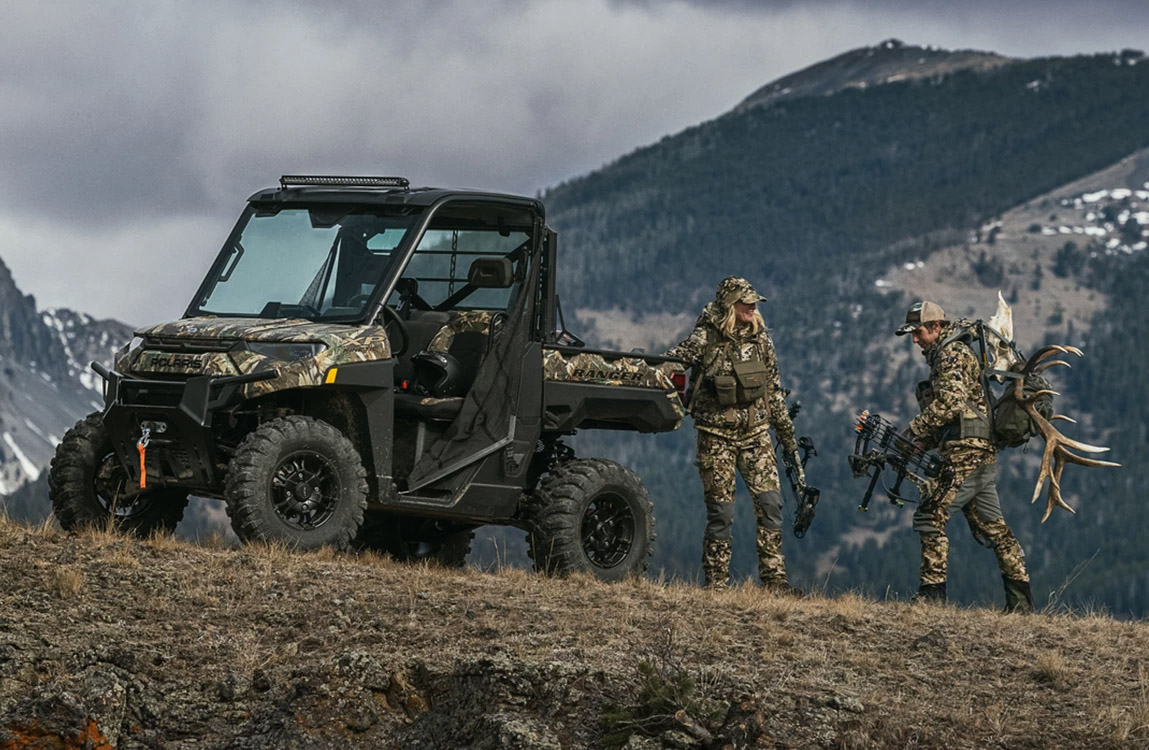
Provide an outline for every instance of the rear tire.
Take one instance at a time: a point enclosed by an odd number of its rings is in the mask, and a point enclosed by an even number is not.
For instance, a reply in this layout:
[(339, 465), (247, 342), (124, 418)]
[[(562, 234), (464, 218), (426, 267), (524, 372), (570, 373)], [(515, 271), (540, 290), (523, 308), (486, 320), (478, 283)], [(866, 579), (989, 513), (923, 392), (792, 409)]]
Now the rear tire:
[(120, 464), (99, 413), (94, 413), (80, 421), (66, 433), (57, 448), (49, 469), (49, 496), (55, 516), (63, 529), (70, 531), (107, 524), (144, 538), (154, 532), (170, 534), (178, 524), (188, 503), (188, 491), (172, 488), (161, 488), (130, 494), (127, 474)]
[(317, 419), (299, 416), (289, 416), (264, 423), (241, 442), (229, 465), (224, 497), (233, 528), (241, 541), (278, 541), (298, 549), (313, 549), (324, 546), (346, 549), (362, 524), (367, 502), (366, 472), (359, 455), (351, 441), (333, 426)]
[(645, 487), (632, 471), (614, 462), (601, 459), (574, 459), (559, 464), (542, 481), (530, 502), (530, 530), (528, 536), (528, 552), (537, 571), (554, 575), (587, 572), (604, 581), (618, 581), (643, 572), (647, 569), (655, 538), (653, 508)]

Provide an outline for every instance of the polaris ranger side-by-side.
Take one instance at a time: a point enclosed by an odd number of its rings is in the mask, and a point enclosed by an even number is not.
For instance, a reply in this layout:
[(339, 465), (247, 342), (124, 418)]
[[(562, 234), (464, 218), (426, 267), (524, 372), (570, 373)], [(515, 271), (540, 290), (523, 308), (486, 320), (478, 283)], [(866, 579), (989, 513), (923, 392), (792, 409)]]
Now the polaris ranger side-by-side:
[(583, 569), (609, 581), (645, 569), (654, 538), (651, 501), (634, 473), (610, 460), (577, 458), (559, 439), (581, 428), (665, 432), (681, 425), (685, 379), (681, 363), (663, 357), (588, 349), (563, 327), (555, 293), (557, 236), (545, 224), (544, 206), (532, 198), (463, 190), (412, 188), (404, 178), (283, 177), (278, 187), (255, 192), (180, 321), (140, 329), (108, 368), (92, 363), (105, 381), (105, 408), (78, 423), (63, 438), (49, 471), (50, 496), (56, 516), (65, 530), (108, 521), (139, 534), (173, 529), (192, 495), (222, 498), (240, 540), (277, 540), (302, 549), (322, 546), (374, 548), (402, 559), (432, 558), (450, 566), (463, 564), (476, 526), (511, 524), (529, 530), (529, 551), (538, 569), (559, 574)]

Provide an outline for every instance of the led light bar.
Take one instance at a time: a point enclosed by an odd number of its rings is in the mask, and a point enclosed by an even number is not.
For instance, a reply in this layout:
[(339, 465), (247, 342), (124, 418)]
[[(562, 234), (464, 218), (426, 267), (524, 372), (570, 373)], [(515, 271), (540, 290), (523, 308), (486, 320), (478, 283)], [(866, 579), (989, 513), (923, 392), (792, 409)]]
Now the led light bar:
[(285, 175), (280, 178), (281, 189), (296, 186), (358, 187), (409, 188), (409, 182), (407, 178), (395, 176), (323, 176)]

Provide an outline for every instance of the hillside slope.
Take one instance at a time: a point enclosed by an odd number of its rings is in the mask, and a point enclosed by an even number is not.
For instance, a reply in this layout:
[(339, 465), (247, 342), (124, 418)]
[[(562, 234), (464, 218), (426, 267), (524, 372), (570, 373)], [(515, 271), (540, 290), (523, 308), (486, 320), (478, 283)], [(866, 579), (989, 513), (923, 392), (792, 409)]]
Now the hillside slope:
[(610, 586), (583, 578), (554, 581), (510, 569), (492, 573), (403, 566), (381, 558), (288, 553), (275, 548), (211, 549), (158, 539), (146, 543), (98, 532), (75, 537), (0, 521), (0, 747), (11, 750), (35, 747), (422, 748), (453, 747), (527, 749), (623, 746), (634, 748), (803, 747), (1144, 747), (1149, 741), (1149, 625), (1085, 615), (1026, 616), (902, 603), (876, 604), (848, 595), (838, 599), (781, 599), (750, 587), (719, 593), (643, 580)]

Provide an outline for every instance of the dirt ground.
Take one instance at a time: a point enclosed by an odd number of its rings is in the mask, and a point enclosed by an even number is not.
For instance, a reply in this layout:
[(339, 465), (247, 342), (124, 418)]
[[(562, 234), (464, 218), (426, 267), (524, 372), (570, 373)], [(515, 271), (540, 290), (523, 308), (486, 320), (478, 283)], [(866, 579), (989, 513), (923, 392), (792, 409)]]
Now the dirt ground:
[(782, 597), (748, 586), (720, 593), (648, 578), (608, 586), (589, 578), (551, 579), (520, 570), (457, 570), (401, 565), (381, 557), (293, 552), (274, 547), (195, 546), (169, 539), (136, 540), (101, 531), (78, 535), (0, 522), (0, 748), (387, 748), (542, 748), (943, 747), (956, 748), (1149, 747), (1149, 626), (1088, 613), (1023, 616), (947, 606), (874, 602), (850, 595), (835, 599)]

